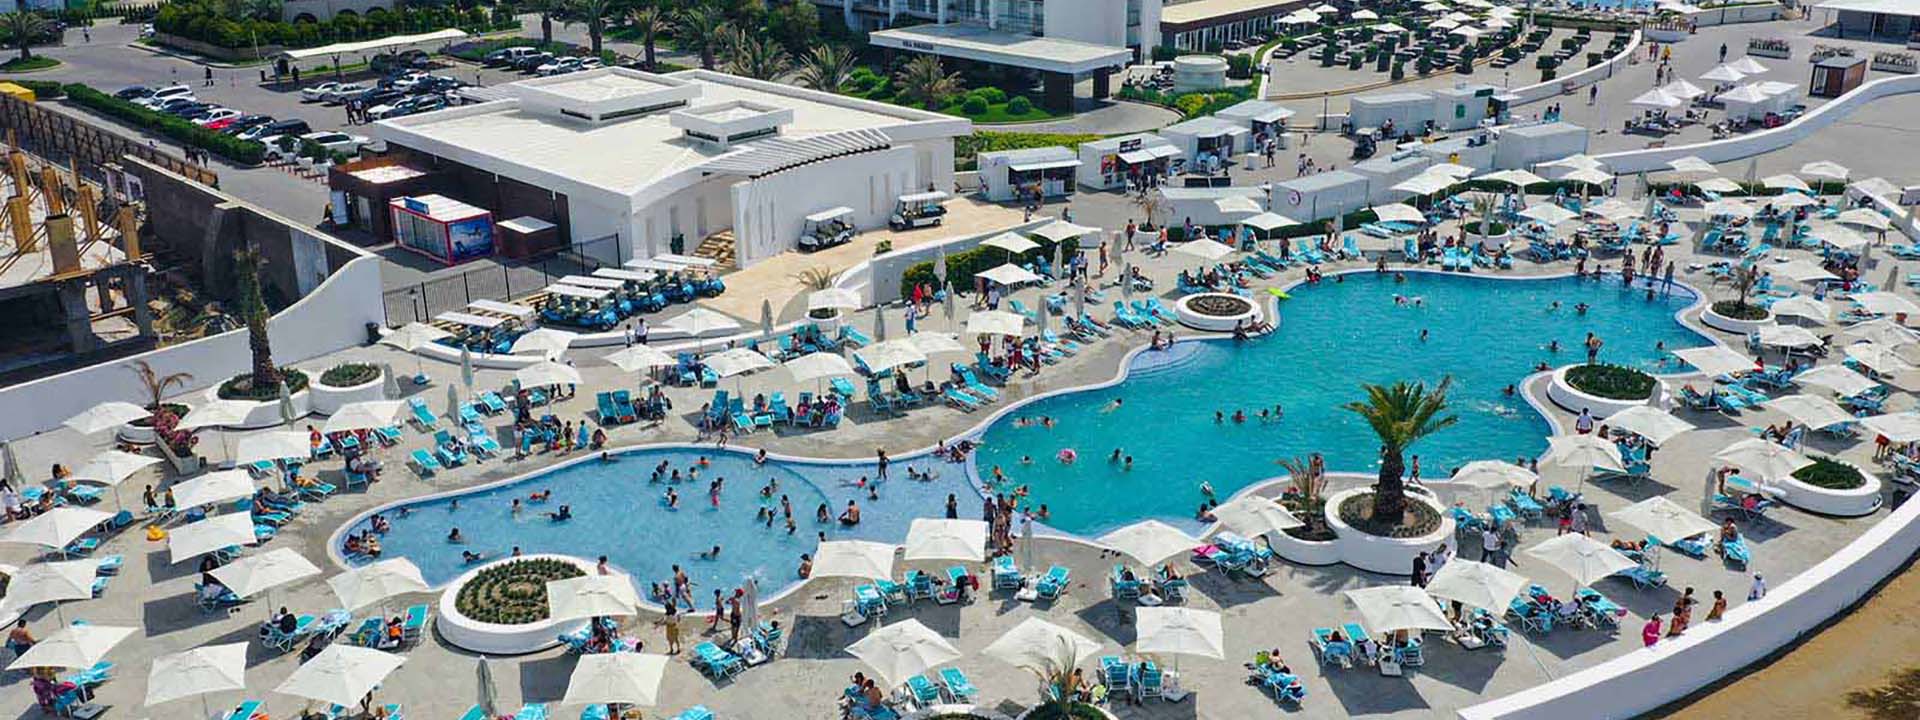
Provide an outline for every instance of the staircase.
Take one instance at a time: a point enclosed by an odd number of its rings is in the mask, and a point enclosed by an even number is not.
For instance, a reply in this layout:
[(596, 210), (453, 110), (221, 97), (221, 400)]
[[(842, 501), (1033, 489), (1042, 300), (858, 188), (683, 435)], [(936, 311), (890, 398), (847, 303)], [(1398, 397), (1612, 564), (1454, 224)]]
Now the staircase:
[(717, 264), (715, 269), (720, 272), (727, 272), (738, 268), (735, 263), (735, 239), (732, 229), (726, 229), (705, 237), (690, 255), (714, 260)]

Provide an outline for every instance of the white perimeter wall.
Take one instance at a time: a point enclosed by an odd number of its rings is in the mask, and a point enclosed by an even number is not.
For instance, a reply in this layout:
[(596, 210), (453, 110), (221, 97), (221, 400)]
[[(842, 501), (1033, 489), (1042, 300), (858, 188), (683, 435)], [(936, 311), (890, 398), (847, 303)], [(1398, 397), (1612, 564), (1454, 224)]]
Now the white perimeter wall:
[[(217, 384), (250, 368), (246, 329), (242, 329), (0, 389), (0, 407), (17, 411), (0, 413), (0, 438), (18, 438), (58, 427), (64, 420), (104, 401), (127, 401), (141, 404), (146, 390), (129, 367), (135, 360), (145, 360), (159, 373), (189, 372), (195, 377), (187, 384), (196, 390)], [(370, 256), (349, 261), (311, 294), (271, 318), (269, 326), (275, 361), (283, 365), (302, 361), (366, 342), (365, 323), (385, 323), (379, 258)]]
[(1670, 147), (1618, 152), (1596, 156), (1616, 174), (1626, 174), (1663, 170), (1670, 161), (1692, 154), (1712, 163), (1728, 162), (1784, 148), (1838, 121), (1857, 108), (1887, 96), (1920, 91), (1920, 75), (1888, 77), (1869, 82), (1842, 96), (1817, 107), (1788, 125), (1720, 140)]
[[(1518, 97), (1508, 107), (1515, 107), (1540, 101), (1559, 96), (1569, 89), (1579, 89), (1608, 78), (1637, 58), (1636, 51), (1643, 40), (1642, 32), (1636, 30), (1621, 53), (1598, 65), (1575, 72), (1564, 74), (1554, 80), (1507, 90), (1503, 93)], [(1618, 92), (1628, 92), (1625, 88)]]
[(924, 189), (924, 183), (920, 181), (915, 147), (903, 146), (810, 164), (750, 181), (733, 182), (730, 189), (737, 262), (743, 267), (796, 247), (804, 216), (840, 205), (854, 209), (854, 225), (865, 230), (885, 225), (897, 196)]

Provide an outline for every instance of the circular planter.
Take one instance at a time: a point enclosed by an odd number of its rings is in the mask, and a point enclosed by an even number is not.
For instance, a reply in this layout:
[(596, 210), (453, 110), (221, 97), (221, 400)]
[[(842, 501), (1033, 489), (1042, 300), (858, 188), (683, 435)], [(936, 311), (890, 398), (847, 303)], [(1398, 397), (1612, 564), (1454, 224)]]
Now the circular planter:
[(1341, 558), (1338, 540), (1312, 541), (1296, 538), (1284, 532), (1274, 532), (1266, 535), (1270, 545), (1276, 555), (1292, 563), (1311, 566), (1325, 566), (1340, 563)]
[(1478, 223), (1468, 223), (1463, 226), (1464, 239), (1468, 242), (1490, 250), (1497, 249), (1510, 243), (1512, 238), (1511, 231), (1488, 235), (1482, 235), (1474, 231)]
[(902, 716), (902, 720), (926, 720), (931, 718), (954, 715), (960, 715), (981, 720), (1010, 720), (1009, 716), (984, 706), (964, 704), (939, 704), (922, 708)]
[(1178, 57), (1172, 62), (1174, 87), (1179, 91), (1215, 89), (1226, 87), (1228, 64), (1224, 58), (1211, 55), (1188, 55)]
[(1776, 319), (1771, 310), (1767, 311), (1766, 317), (1758, 320), (1745, 320), (1728, 317), (1715, 312), (1711, 304), (1707, 304), (1702, 310), (1700, 316), (1701, 322), (1709, 327), (1723, 331), (1745, 335), (1755, 331), (1762, 327), (1776, 324)]
[(324, 416), (332, 415), (345, 405), (360, 402), (385, 400), (384, 387), (385, 377), (384, 370), (379, 370), (373, 380), (352, 386), (340, 387), (327, 385), (316, 379), (309, 384), (311, 412)]
[(552, 554), (539, 554), (502, 558), (476, 567), (459, 576), (444, 589), (438, 604), (439, 615), (434, 624), (442, 638), (451, 644), (470, 651), (492, 655), (517, 655), (539, 651), (559, 644), (558, 635), (586, 626), (586, 619), (552, 620), (512, 625), (489, 623), (469, 618), (460, 613), (457, 600), (460, 590), (484, 570), (503, 563), (531, 559), (552, 559), (566, 561), (589, 573), (595, 572), (595, 565), (576, 557)]
[[(137, 445), (150, 445), (156, 443), (158, 439), (152, 427), (135, 425), (131, 423), (125, 423), (117, 427), (115, 432), (117, 439)], [(184, 401), (184, 400), (167, 400), (168, 404), (180, 405), (188, 408), (189, 413), (192, 409), (192, 404)]]
[[(1569, 365), (1553, 371), (1547, 393), (1550, 400), (1560, 407), (1574, 413), (1586, 410), (1596, 419), (1602, 419), (1630, 408), (1649, 404), (1649, 399), (1629, 400), (1619, 400), (1601, 397), (1584, 392), (1573, 387), (1566, 381), (1566, 374), (1575, 366)], [(1664, 384), (1656, 378), (1656, 393), (1665, 393)]]
[[(254, 429), (270, 427), (285, 424), (285, 419), (281, 416), (278, 399), (268, 401), (247, 401), (243, 400), (229, 401), (242, 403), (250, 407), (245, 417), (241, 422), (220, 427), (232, 429)], [(311, 389), (314, 385), (310, 383), (309, 388), (292, 394), (289, 398), (294, 409), (295, 420), (311, 413)], [(207, 390), (205, 396), (208, 401), (219, 401), (217, 386)]]
[(1882, 483), (1878, 477), (1854, 464), (1836, 460), (1860, 472), (1864, 481), (1860, 487), (1846, 490), (1838, 490), (1818, 487), (1788, 476), (1775, 483), (1778, 499), (1797, 508), (1824, 515), (1851, 517), (1867, 515), (1876, 511), (1883, 504)]
[[(836, 308), (826, 308), (816, 311), (808, 311), (807, 316), (807, 321), (815, 324), (823, 334), (831, 334), (837, 332), (841, 325), (843, 316), (842, 311)], [(815, 313), (825, 313), (827, 317), (819, 317)]]
[(1264, 316), (1257, 303), (1250, 299), (1227, 293), (1201, 293), (1182, 297), (1175, 302), (1175, 314), (1181, 323), (1196, 329), (1213, 332), (1229, 332), (1242, 323), (1249, 325), (1259, 322)]
[(1455, 532), (1455, 523), (1437, 499), (1410, 489), (1406, 496), (1409, 502), (1424, 502), (1442, 519), (1434, 531), (1422, 536), (1406, 538), (1389, 538), (1370, 534), (1351, 527), (1338, 517), (1338, 509), (1347, 498), (1372, 492), (1371, 486), (1338, 491), (1327, 498), (1324, 515), (1339, 538), (1335, 541), (1342, 562), (1367, 571), (1395, 575), (1410, 575), (1414, 558), (1420, 553), (1435, 550), (1441, 543), (1452, 543)]
[[(1098, 712), (1100, 716), (1108, 720), (1118, 720), (1117, 716), (1102, 707), (1089, 705), (1094, 710)], [(1039, 708), (1038, 704), (1022, 712), (1015, 720), (1025, 720)]]

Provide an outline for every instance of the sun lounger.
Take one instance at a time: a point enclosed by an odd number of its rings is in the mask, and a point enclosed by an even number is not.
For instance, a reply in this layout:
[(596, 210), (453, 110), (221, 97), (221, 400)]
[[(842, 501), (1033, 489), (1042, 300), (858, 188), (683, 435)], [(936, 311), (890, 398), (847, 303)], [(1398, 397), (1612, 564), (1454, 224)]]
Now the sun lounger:
[(1004, 555), (994, 558), (992, 566), (992, 579), (993, 587), (997, 589), (1019, 589), (1024, 583), (1024, 577), (1020, 572), (1010, 556)]
[(496, 391), (489, 390), (481, 393), (477, 396), (477, 403), (489, 414), (499, 414), (508, 410), (505, 402)]
[(715, 716), (712, 711), (702, 705), (697, 705), (691, 707), (672, 717), (670, 720), (715, 720)]
[(913, 675), (908, 678), (905, 685), (909, 701), (916, 707), (925, 708), (940, 703), (943, 698), (939, 687), (922, 675)]
[(1041, 599), (1056, 599), (1067, 587), (1070, 577), (1070, 569), (1063, 566), (1054, 565), (1037, 581), (1035, 589)]
[(437, 420), (432, 412), (428, 407), (424, 399), (417, 397), (412, 397), (407, 400), (412, 421), (424, 431), (431, 431), (437, 428)]
[(525, 705), (513, 716), (513, 720), (547, 720), (548, 712), (546, 704), (542, 703), (531, 703)]
[(693, 664), (714, 680), (726, 678), (743, 670), (745, 666), (744, 662), (736, 655), (723, 649), (711, 642), (703, 642), (695, 646)]
[(957, 668), (944, 668), (939, 671), (940, 683), (947, 699), (952, 702), (959, 703), (971, 703), (978, 692), (963, 672)]
[(430, 452), (424, 449), (416, 449), (411, 452), (410, 457), (417, 473), (422, 477), (433, 476), (443, 468)]

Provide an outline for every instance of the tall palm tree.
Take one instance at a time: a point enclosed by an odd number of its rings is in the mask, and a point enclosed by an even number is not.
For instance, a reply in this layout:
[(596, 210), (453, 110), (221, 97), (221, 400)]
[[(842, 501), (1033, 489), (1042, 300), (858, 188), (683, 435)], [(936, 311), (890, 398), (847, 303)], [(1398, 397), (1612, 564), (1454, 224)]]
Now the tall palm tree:
[(751, 35), (736, 30), (730, 39), (729, 46), (730, 57), (727, 66), (727, 71), (733, 74), (761, 80), (774, 80), (789, 70), (792, 65), (791, 57), (779, 43), (758, 35)]
[(634, 8), (628, 13), (627, 21), (641, 34), (644, 53), (644, 63), (649, 70), (656, 69), (656, 40), (659, 33), (667, 29), (669, 17), (661, 7), (653, 4), (646, 4)]
[(31, 59), (31, 44), (48, 32), (50, 28), (48, 21), (40, 13), (22, 10), (6, 14), (0, 25), (4, 27), (21, 60)]
[(895, 76), (900, 88), (900, 94), (907, 99), (928, 109), (936, 109), (942, 100), (961, 91), (962, 85), (959, 74), (946, 72), (937, 56), (929, 55), (920, 55), (907, 63)]
[(164, 405), (165, 397), (170, 389), (178, 387), (184, 388), (186, 383), (194, 379), (192, 374), (184, 372), (162, 375), (145, 360), (136, 360), (127, 367), (135, 374), (146, 393), (147, 409), (157, 415), (165, 411)]
[(1368, 396), (1365, 401), (1348, 403), (1343, 407), (1362, 416), (1380, 439), (1380, 466), (1374, 492), (1373, 518), (1379, 523), (1397, 524), (1405, 512), (1404, 457), (1405, 450), (1421, 439), (1456, 423), (1458, 416), (1442, 414), (1448, 409), (1447, 396), (1451, 386), (1451, 377), (1445, 377), (1431, 390), (1423, 383), (1396, 382), (1391, 387), (1368, 383), (1361, 386)]
[(714, 69), (716, 53), (725, 48), (723, 37), (728, 26), (726, 15), (718, 5), (708, 2), (702, 2), (679, 13), (675, 19), (676, 36), (682, 49), (697, 52), (703, 69)]
[(618, 0), (563, 0), (559, 15), (566, 24), (584, 24), (589, 36), (591, 52), (597, 56), (601, 53), (604, 35)]
[(796, 79), (803, 86), (822, 91), (835, 92), (846, 82), (854, 65), (854, 54), (840, 46), (828, 44), (814, 47), (800, 62)]
[(251, 386), (256, 394), (278, 387), (281, 379), (279, 369), (273, 364), (268, 325), (269, 312), (265, 304), (260, 277), (261, 255), (257, 250), (250, 247), (234, 253), (238, 273), (237, 304), (248, 329), (252, 373)]

